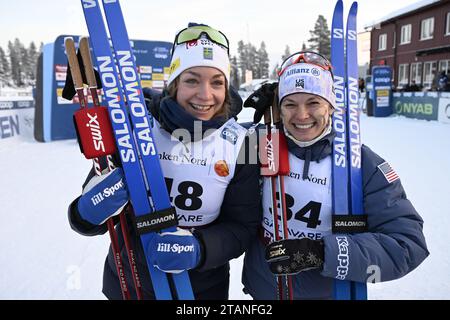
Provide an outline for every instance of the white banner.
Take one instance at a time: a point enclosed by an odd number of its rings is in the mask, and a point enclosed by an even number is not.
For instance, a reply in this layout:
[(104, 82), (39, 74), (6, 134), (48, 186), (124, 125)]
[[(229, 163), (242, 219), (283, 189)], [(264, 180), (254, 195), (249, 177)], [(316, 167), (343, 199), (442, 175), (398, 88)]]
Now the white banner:
[(0, 110), (0, 140), (16, 137), (20, 136), (26, 138), (33, 138), (34, 134), (34, 118), (35, 108), (25, 108), (23, 109), (14, 109)]

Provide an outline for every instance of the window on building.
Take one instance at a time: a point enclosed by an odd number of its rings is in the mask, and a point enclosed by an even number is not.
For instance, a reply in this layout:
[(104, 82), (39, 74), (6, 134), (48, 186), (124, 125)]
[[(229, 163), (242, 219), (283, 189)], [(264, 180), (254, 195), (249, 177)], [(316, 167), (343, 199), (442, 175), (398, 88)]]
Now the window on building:
[(413, 25), (409, 24), (401, 27), (401, 35), (400, 44), (406, 44), (411, 42), (411, 34), (412, 26)]
[(413, 63), (411, 64), (410, 73), (410, 84), (412, 84), (413, 79), (417, 85), (421, 85), (422, 81), (422, 63), (420, 62), (416, 62), (418, 63)]
[(407, 85), (409, 83), (408, 76), (408, 69), (409, 65), (407, 64), (401, 64), (399, 65), (398, 80), (398, 85), (399, 87), (403, 87)]
[(421, 21), (421, 40), (433, 39), (434, 27), (434, 17), (430, 17), (432, 18), (428, 18)]
[(381, 51), (386, 50), (387, 38), (387, 34), (380, 34), (379, 36), (378, 51)]
[(446, 15), (446, 22), (445, 35), (450, 35), (450, 13), (449, 11)]
[(450, 69), (450, 60), (440, 60), (439, 63), (438, 71), (440, 72), (441, 71), (445, 71), (447, 74)]
[(427, 61), (429, 62), (424, 62), (423, 73), (423, 86), (426, 88), (431, 88), (436, 74), (436, 61)]

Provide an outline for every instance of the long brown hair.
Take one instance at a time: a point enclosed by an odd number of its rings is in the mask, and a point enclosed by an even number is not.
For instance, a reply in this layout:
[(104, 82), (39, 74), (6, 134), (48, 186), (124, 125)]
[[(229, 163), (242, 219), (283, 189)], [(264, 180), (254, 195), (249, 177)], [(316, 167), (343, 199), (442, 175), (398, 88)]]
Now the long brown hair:
[[(223, 117), (228, 120), (231, 107), (231, 98), (227, 81), (225, 79), (225, 99), (223, 104), (221, 108), (213, 117)], [(167, 91), (170, 97), (176, 101), (176, 97), (179, 85), (180, 80), (180, 76), (178, 76), (175, 80), (171, 82), (169, 86), (167, 87)]]

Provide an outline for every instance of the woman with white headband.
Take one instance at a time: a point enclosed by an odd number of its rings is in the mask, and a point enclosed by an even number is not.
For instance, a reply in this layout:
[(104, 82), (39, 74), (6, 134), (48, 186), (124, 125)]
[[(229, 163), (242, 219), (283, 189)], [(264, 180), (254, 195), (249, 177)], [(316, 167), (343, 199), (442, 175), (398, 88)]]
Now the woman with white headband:
[[(155, 267), (165, 272), (176, 273), (188, 270), (195, 298), (223, 300), (228, 299), (229, 280), (229, 260), (240, 256), (256, 235), (261, 218), (261, 201), (259, 189), (259, 168), (256, 162), (252, 165), (238, 162), (239, 154), (245, 151), (245, 142), (247, 131), (233, 119), (243, 102), (230, 97), (230, 78), (229, 43), (224, 34), (206, 25), (191, 24), (177, 34), (174, 43), (167, 89), (163, 95), (147, 92), (146, 98), (153, 115), (152, 131), (171, 200), (177, 214), (179, 228), (174, 232), (155, 235), (147, 248), (142, 248), (135, 230), (131, 230), (133, 243), (137, 251), (137, 262), (145, 299), (155, 299), (151, 282), (145, 261), (147, 256)], [(121, 169), (116, 169), (104, 178), (93, 183), (92, 171), (82, 195), (71, 204), (69, 211), (71, 226), (78, 232), (89, 236), (106, 233), (105, 220), (118, 213), (128, 202), (126, 183), (102, 204), (103, 210), (98, 210), (89, 199), (99, 190), (117, 185), (124, 178)], [(121, 299), (121, 292), (113, 255), (110, 250), (104, 269), (103, 292), (110, 299)], [(133, 288), (128, 261), (123, 259), (129, 289)], [(168, 249), (183, 247), (191, 250), (175, 252)]]
[[(332, 151), (335, 134), (332, 125), (332, 115), (335, 110), (335, 96), (331, 66), (327, 59), (315, 52), (299, 52), (287, 58), (280, 71), (278, 84), (265, 84), (247, 99), (243, 106), (256, 108), (254, 122), (258, 123), (276, 98), (280, 110), (281, 130), (286, 136), (289, 155), (289, 173), (284, 177), (285, 199), (288, 211), (287, 222), (288, 239), (274, 241), (274, 231), (271, 204), (272, 191), (269, 177), (263, 178), (263, 221), (260, 228), (260, 240), (254, 242), (246, 253), (242, 280), (246, 291), (255, 299), (276, 299), (279, 292), (287, 286), (293, 288), (293, 299), (333, 299), (333, 283), (335, 278), (365, 283), (370, 275), (370, 266), (378, 266), (380, 282), (401, 278), (415, 268), (429, 255), (422, 230), (423, 221), (408, 199), (397, 175), (386, 175), (386, 168), (389, 164), (366, 146), (362, 146), (362, 166), (364, 213), (367, 217), (367, 228), (358, 233), (332, 233)], [(343, 276), (340, 263), (344, 254), (348, 263)], [(285, 277), (289, 276), (293, 285), (286, 285), (290, 280), (277, 282), (278, 276)], [(346, 241), (345, 250), (340, 241), (344, 236)]]

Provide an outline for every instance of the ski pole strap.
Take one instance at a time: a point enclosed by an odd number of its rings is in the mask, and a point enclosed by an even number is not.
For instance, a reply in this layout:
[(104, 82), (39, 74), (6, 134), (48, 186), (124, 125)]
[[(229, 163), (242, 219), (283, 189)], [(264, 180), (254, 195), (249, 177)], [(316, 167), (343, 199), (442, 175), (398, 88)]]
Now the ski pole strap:
[(178, 225), (178, 221), (176, 211), (174, 207), (170, 207), (163, 210), (153, 212), (148, 214), (137, 216), (134, 217), (135, 223), (136, 231), (139, 236), (149, 233), (159, 231), (166, 228), (175, 227)]
[(332, 215), (332, 234), (341, 233), (359, 233), (368, 232), (367, 215)]

